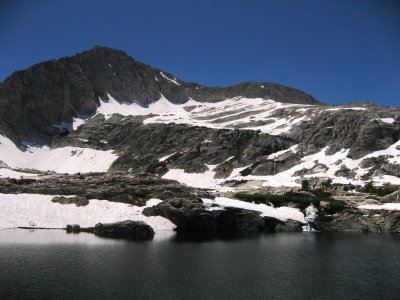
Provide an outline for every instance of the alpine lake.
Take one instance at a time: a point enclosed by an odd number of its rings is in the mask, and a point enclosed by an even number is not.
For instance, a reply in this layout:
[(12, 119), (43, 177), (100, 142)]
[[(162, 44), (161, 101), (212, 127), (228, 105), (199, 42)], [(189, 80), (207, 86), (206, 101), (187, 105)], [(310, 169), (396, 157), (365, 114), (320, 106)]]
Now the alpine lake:
[(12, 229), (0, 231), (0, 299), (400, 299), (400, 235), (390, 234), (328, 233), (313, 232), (262, 234), (227, 234), (219, 235), (166, 232), (157, 233), (155, 241), (142, 242), (103, 238), (88, 233), (68, 234), (61, 230), (33, 230)]

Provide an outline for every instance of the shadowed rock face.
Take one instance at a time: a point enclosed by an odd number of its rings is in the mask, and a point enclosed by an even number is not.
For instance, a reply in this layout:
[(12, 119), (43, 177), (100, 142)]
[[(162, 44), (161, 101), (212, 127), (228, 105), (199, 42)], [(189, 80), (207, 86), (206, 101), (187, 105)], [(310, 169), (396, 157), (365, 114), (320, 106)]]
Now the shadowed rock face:
[[(181, 168), (188, 172), (203, 172), (208, 169), (206, 165), (215, 165), (232, 158), (218, 168), (221, 174), (220, 178), (228, 176), (234, 168), (243, 167), (253, 163), (256, 159), (287, 148), (294, 144), (289, 140), (250, 130), (239, 130), (215, 129), (192, 126), (181, 124), (143, 124), (140, 117), (123, 117), (117, 114), (106, 120), (100, 115), (91, 119), (77, 130), (65, 137), (57, 137), (53, 139), (51, 147), (63, 147), (68, 146), (89, 147), (101, 150), (114, 150), (120, 155), (111, 168), (110, 171), (125, 171), (131, 170), (162, 174), (167, 171), (166, 166), (170, 168)], [(166, 161), (159, 162), (159, 158), (171, 155)], [(204, 144), (205, 140), (212, 141)]]
[(159, 99), (161, 94), (174, 103), (185, 103), (190, 97), (202, 102), (214, 102), (237, 96), (250, 97), (259, 97), (283, 102), (313, 104), (320, 103), (311, 96), (303, 92), (276, 84), (266, 83), (244, 83), (224, 88), (215, 87), (211, 88), (192, 83), (187, 83), (176, 78), (169, 73), (156, 69), (137, 61), (122, 51), (97, 46), (92, 49), (73, 56), (49, 61), (35, 65), (23, 71), (15, 72), (0, 85), (0, 130), (15, 139), (48, 142), (57, 131), (52, 125), (64, 122), (71, 122), (73, 117), (89, 115), (95, 112), (99, 97), (104, 100), (108, 100), (108, 94), (119, 100), (129, 102), (137, 102), (145, 106)]
[[(250, 231), (275, 232), (277, 225), (285, 226), (283, 221), (269, 217), (262, 217), (259, 213), (252, 211), (237, 208), (229, 207), (220, 210), (206, 211), (201, 203), (195, 203), (182, 199), (176, 199), (172, 201), (163, 202), (156, 207), (151, 208), (151, 212), (147, 211), (147, 215), (159, 215), (168, 219), (177, 226), (176, 231), (201, 231), (205, 232), (216, 231)], [(288, 228), (287, 231), (293, 231)]]
[(312, 225), (319, 231), (335, 232), (373, 232), (380, 233), (385, 232), (400, 233), (400, 214), (398, 211), (370, 210), (362, 210), (349, 208), (335, 215), (325, 215), (323, 214), (314, 221)]

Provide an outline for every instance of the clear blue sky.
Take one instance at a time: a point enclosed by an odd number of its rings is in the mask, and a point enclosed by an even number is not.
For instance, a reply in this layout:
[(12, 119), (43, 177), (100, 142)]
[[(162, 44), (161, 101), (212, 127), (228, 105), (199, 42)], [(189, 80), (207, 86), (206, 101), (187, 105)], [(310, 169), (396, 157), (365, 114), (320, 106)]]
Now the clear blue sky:
[(184, 80), (215, 86), (226, 86), (245, 81), (260, 81), (281, 83), (310, 93), (323, 102), (332, 103), (342, 103), (371, 100), (381, 104), (400, 106), (400, 0), (274, 0), (219, 0), (200, 1), (180, 0), (113, 1), (97, 0), (8, 0), (0, 0), (0, 82), (14, 71), (45, 60), (73, 54), (91, 48), (97, 44), (125, 50), (136, 59), (165, 70)]

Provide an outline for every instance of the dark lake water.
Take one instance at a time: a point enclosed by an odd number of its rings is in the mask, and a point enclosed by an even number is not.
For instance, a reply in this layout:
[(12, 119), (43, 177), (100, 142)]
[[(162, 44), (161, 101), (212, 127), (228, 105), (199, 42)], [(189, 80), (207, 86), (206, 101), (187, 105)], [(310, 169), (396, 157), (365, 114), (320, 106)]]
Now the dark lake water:
[(236, 237), (228, 236), (221, 237), (176, 235), (152, 242), (131, 242), (101, 238), (88, 234), (73, 235), (60, 231), (0, 230), (0, 299), (400, 299), (400, 235), (301, 233), (284, 233)]

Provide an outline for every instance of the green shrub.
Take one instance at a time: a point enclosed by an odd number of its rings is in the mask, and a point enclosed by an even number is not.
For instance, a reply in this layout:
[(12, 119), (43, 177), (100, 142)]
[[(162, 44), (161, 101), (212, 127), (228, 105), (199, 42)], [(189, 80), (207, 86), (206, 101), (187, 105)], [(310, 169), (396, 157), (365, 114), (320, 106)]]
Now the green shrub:
[(310, 184), (308, 180), (307, 179), (303, 179), (301, 182), (301, 186), (303, 191), (308, 191), (310, 186)]

